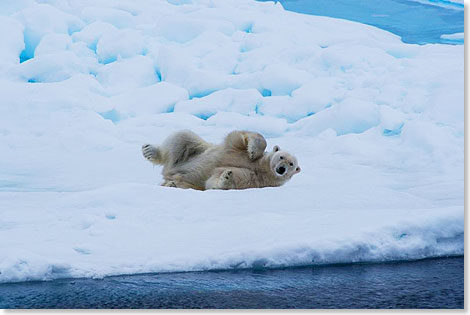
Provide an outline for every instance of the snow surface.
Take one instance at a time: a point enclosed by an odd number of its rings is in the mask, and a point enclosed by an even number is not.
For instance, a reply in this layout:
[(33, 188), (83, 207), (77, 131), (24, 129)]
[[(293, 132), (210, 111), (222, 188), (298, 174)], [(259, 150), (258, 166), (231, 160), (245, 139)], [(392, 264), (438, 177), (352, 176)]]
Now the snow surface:
[[(373, 27), (349, 21), (287, 12), (277, 3), (246, 0), (100, 1), (29, 0), (0, 2), (0, 98), (0, 282), (79, 277), (98, 277), (129, 273), (268, 267), (410, 259), (463, 254), (464, 212), (464, 70), (463, 45), (404, 45), (397, 36)], [(173, 131), (189, 128), (210, 141), (218, 142), (232, 129), (248, 129), (264, 133), (270, 150), (275, 143), (296, 155), (303, 170), (283, 187), (234, 191), (194, 191), (160, 187), (160, 168), (151, 166), (140, 154), (142, 143), (160, 143)]]
[(441, 35), (441, 38), (447, 40), (451, 43), (455, 43), (462, 44), (464, 43), (464, 33), (456, 33), (452, 34), (445, 34)]
[(448, 39), (459, 40), (463, 40), (464, 38), (464, 33), (455, 33), (453, 34), (447, 34), (441, 35), (441, 38)]
[(464, 8), (464, 0), (408, 0), (411, 1), (422, 3), (427, 5), (431, 5), (443, 7), (453, 9), (463, 10)]

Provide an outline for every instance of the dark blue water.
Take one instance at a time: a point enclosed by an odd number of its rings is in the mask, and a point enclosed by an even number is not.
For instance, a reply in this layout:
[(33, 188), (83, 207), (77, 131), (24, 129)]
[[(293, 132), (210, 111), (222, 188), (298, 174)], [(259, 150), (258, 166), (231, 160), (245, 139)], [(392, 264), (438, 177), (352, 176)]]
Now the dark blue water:
[(155, 274), (109, 277), (100, 280), (82, 279), (6, 284), (0, 285), (0, 308), (277, 308), (281, 309), (288, 308), (464, 308), (464, 257), (454, 258), (432, 259), (419, 261), (376, 264), (363, 264), (294, 268), (279, 270), (256, 270)]
[[(288, 10), (301, 13), (339, 18), (355, 21), (366, 24), (375, 26), (393, 33), (401, 37), (403, 42), (417, 44), (439, 43), (454, 44), (463, 44), (463, 40), (454, 40), (442, 39), (441, 35), (445, 34), (464, 33), (464, 14), (463, 5), (449, 3), (447, 7), (441, 7), (405, 0), (284, 0), (280, 0), (284, 8)], [(448, 1), (439, 1), (445, 3)]]

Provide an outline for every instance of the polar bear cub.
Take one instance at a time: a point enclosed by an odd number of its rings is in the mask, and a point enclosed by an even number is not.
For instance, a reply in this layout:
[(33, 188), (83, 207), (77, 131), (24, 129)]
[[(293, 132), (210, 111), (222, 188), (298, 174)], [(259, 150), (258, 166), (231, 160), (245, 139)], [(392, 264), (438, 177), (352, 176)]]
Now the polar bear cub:
[(143, 156), (152, 163), (163, 166), (162, 174), (164, 179), (162, 186), (185, 188), (191, 188), (200, 190), (213, 189), (239, 189), (281, 186), (301, 170), (295, 157), (277, 146), (270, 152), (265, 152), (267, 144), (265, 139), (261, 134), (248, 131), (233, 131), (226, 136), (222, 144), (218, 145), (210, 144), (191, 131), (183, 130), (170, 135), (159, 147), (144, 143), (142, 147)]

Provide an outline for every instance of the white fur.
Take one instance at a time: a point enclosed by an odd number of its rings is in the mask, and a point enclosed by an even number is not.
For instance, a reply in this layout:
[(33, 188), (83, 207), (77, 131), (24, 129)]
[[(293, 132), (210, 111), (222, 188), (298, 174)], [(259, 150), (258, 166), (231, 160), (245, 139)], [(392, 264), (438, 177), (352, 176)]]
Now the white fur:
[(247, 131), (234, 131), (227, 135), (222, 144), (216, 145), (208, 143), (191, 131), (185, 130), (174, 133), (167, 138), (161, 146), (155, 146), (147, 144), (142, 146), (143, 155), (151, 162), (163, 166), (162, 172), (164, 179), (163, 186), (183, 188), (190, 188), (202, 190), (209, 189), (239, 189), (281, 186), (300, 171), (296, 158), (287, 152), (281, 150), (278, 146), (274, 147), (272, 152), (265, 152), (266, 141), (261, 134)]

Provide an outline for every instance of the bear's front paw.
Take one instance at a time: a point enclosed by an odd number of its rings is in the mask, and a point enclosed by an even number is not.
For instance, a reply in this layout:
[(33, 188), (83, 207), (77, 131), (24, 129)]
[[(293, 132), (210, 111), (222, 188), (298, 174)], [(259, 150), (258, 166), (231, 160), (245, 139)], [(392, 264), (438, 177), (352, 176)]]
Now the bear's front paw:
[(233, 172), (229, 169), (227, 169), (223, 171), (219, 179), (219, 188), (224, 189), (229, 189), (234, 188), (235, 184), (234, 186)]
[(259, 158), (263, 155), (264, 152), (259, 150), (248, 150), (248, 153), (250, 160), (254, 161), (255, 160)]
[(264, 153), (265, 145), (262, 139), (255, 138), (251, 138), (248, 142), (247, 148), (247, 152), (249, 157), (252, 161), (257, 159), (261, 157)]
[(233, 176), (233, 172), (230, 170), (228, 169), (224, 171), (221, 176), (223, 180), (227, 181), (231, 180)]

